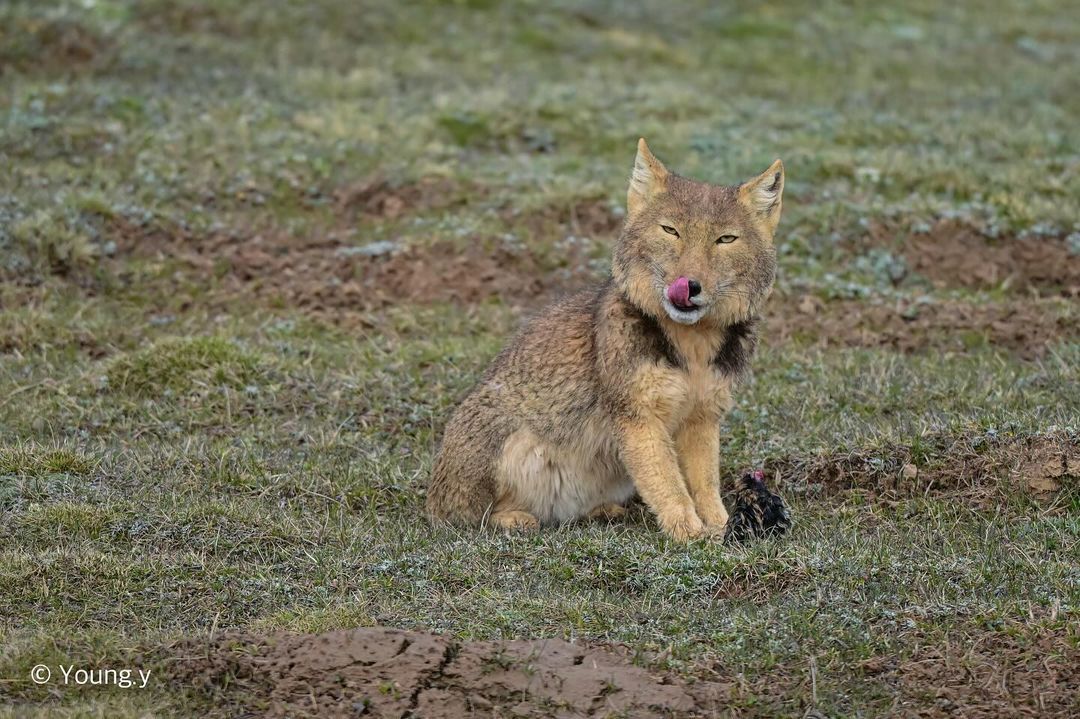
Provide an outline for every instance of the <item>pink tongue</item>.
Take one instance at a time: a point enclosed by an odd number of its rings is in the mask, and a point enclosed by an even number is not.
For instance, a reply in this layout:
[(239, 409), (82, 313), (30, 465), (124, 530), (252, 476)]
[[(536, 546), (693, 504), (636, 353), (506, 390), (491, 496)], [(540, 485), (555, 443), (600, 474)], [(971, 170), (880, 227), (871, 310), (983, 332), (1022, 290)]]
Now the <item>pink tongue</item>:
[(684, 276), (679, 278), (667, 288), (667, 296), (675, 305), (685, 307), (690, 306), (689, 279)]

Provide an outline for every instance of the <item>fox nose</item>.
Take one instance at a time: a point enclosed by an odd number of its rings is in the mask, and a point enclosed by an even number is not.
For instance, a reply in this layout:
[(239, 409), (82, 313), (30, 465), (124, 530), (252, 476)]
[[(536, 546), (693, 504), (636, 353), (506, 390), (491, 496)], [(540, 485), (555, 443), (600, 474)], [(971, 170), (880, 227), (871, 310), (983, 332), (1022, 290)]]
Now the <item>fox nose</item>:
[(700, 282), (691, 278), (688, 282), (689, 297), (693, 297), (700, 294), (702, 288)]

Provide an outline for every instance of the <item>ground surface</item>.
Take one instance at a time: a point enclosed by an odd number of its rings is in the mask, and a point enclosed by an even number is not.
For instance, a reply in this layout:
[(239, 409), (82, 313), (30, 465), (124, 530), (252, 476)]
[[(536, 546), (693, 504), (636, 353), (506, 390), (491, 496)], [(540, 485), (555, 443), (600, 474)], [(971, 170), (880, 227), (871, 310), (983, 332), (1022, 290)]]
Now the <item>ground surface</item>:
[[(0, 638), (0, 709), (19, 716), (304, 715), (330, 703), (342, 713), (431, 717), (440, 701), (494, 715), (854, 715), (1075, 716), (1080, 709), (1080, 423), (1080, 152), (1080, 19), (1067, 2), (850, 4), (646, 2), (401, 3), (157, 1), (0, 4)], [(796, 511), (793, 535), (740, 548), (667, 542), (644, 511), (610, 524), (582, 524), (515, 538), (431, 529), (420, 519), (425, 478), (446, 415), (514, 328), (551, 296), (602, 277), (638, 135), (671, 167), (695, 177), (733, 183), (783, 157), (788, 173), (778, 283), (755, 372), (725, 426), (725, 476), (762, 464)], [(152, 668), (144, 690), (32, 684), (30, 667)]]

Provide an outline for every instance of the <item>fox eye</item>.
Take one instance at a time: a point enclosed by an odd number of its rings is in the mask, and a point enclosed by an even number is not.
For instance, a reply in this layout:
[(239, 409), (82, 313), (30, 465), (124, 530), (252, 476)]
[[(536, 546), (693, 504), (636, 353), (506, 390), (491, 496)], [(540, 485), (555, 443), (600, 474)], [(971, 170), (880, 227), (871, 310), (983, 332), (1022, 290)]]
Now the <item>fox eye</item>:
[(716, 241), (717, 244), (728, 244), (733, 242), (738, 239), (738, 236), (729, 234), (720, 236)]
[(665, 225), (661, 225), (662, 230), (671, 235), (678, 237), (680, 236), (678, 232), (675, 228)]

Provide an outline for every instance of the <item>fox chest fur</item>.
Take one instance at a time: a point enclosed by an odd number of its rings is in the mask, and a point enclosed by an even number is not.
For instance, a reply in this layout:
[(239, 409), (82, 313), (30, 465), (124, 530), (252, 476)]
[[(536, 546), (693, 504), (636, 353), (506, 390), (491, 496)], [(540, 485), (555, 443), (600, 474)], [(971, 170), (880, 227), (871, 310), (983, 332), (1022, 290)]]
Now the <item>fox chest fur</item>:
[(643, 413), (664, 426), (668, 432), (673, 434), (687, 422), (702, 421), (718, 421), (732, 405), (732, 377), (714, 361), (726, 337), (722, 334), (708, 335), (681, 333), (672, 338), (672, 356), (665, 362), (643, 364), (635, 369), (630, 384), (638, 413)]

